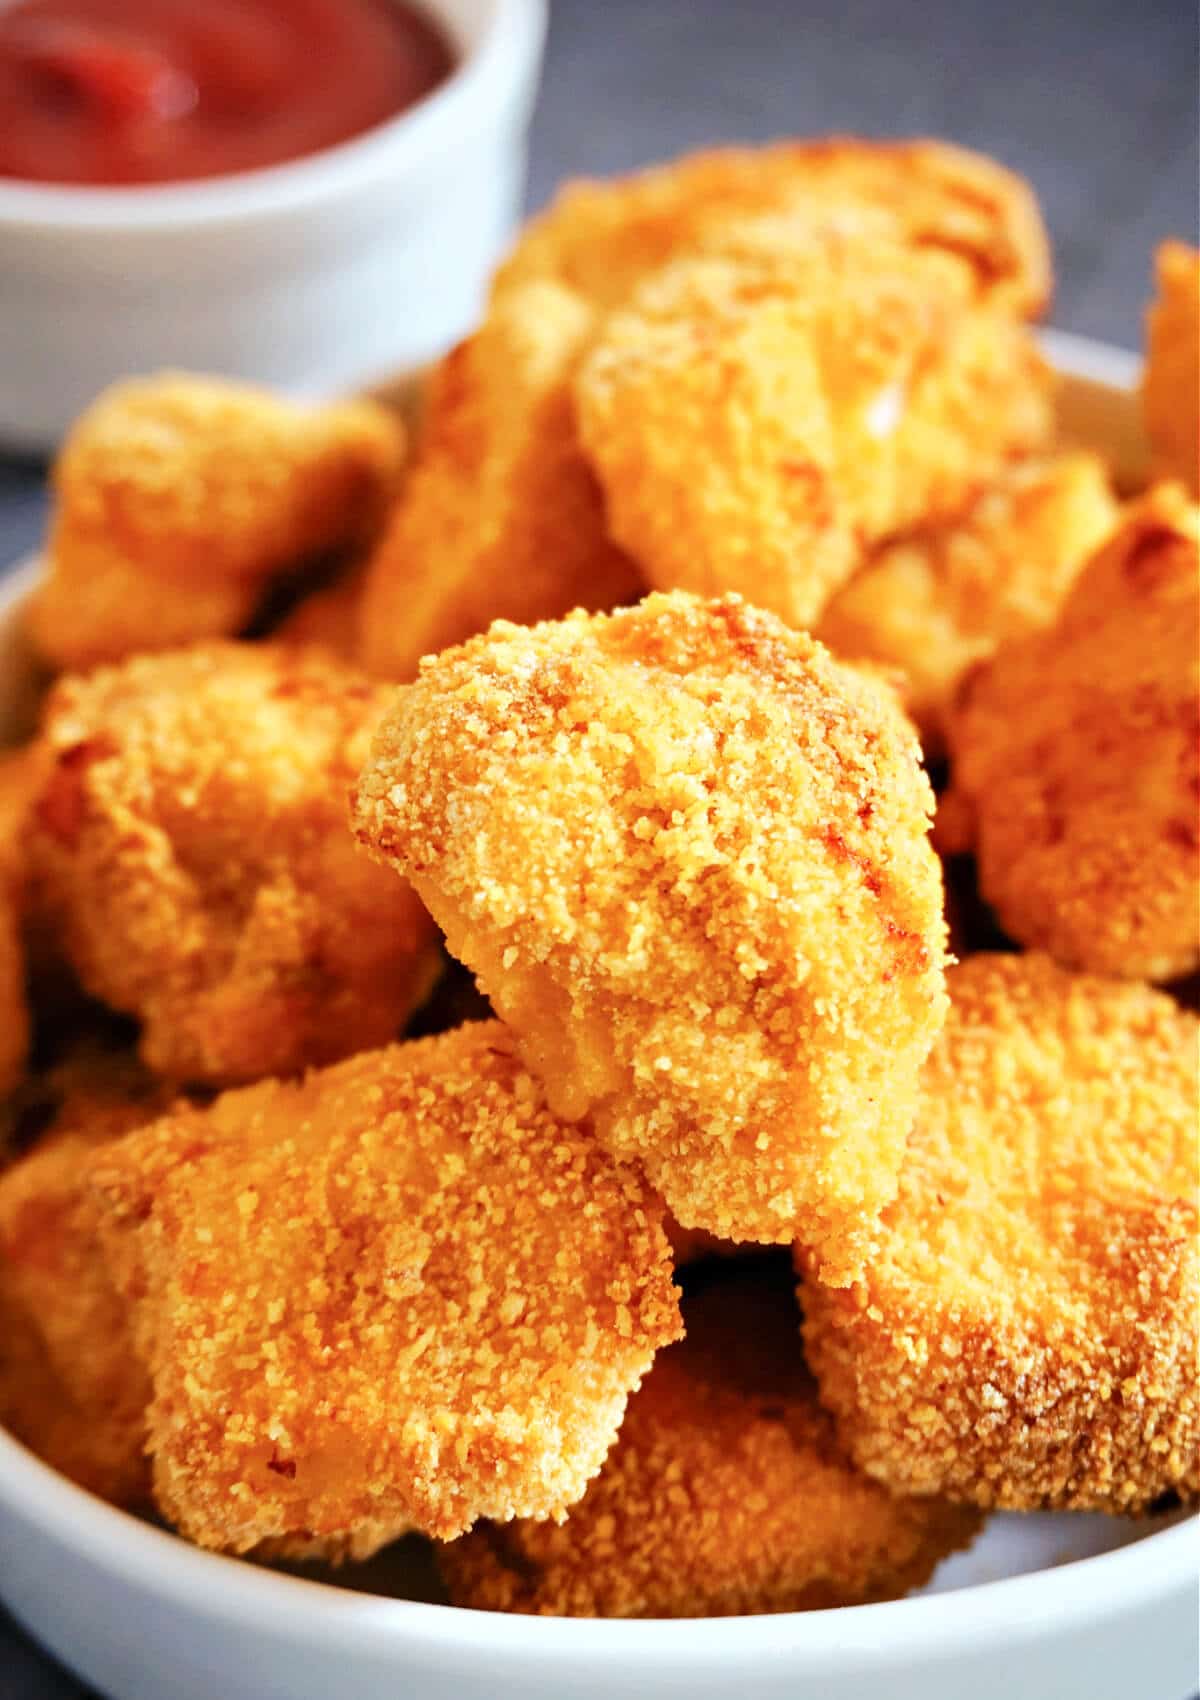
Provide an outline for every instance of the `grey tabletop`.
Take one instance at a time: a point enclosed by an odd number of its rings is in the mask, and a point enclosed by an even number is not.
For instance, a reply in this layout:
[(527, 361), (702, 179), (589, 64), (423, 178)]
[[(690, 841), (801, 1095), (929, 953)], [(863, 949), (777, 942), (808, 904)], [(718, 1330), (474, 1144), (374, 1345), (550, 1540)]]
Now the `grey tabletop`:
[[(530, 205), (541, 204), (564, 175), (613, 172), (702, 144), (839, 130), (879, 135), (939, 134), (993, 153), (1032, 179), (1042, 200), (1056, 247), (1058, 283), (1053, 319), (1062, 328), (1136, 348), (1154, 245), (1167, 234), (1195, 237), (1197, 217), (1197, 13), (1190, 0), (1063, 0), (1020, 8), (983, 0), (622, 0), (554, 0), (544, 86), (532, 134)], [(66, 1700), (86, 1692), (0, 1617), (0, 1700)], [(0, 460), (0, 562), (12, 561), (36, 542), (44, 522), (43, 467)]]

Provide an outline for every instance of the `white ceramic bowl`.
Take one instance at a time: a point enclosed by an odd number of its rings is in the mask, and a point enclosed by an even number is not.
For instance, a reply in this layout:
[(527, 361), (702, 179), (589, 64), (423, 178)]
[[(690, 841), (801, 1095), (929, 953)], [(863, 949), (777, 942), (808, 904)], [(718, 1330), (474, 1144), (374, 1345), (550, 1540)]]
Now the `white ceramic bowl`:
[(0, 443), (27, 450), (48, 449), (96, 391), (119, 376), (171, 365), (315, 392), (362, 387), (386, 371), (415, 366), (444, 350), (476, 320), (491, 266), (518, 213), (525, 172), (525, 137), (536, 86), (545, 26), (545, 0), (424, 0), (452, 39), (459, 63), (448, 81), (413, 109), (353, 140), (283, 166), (187, 184), (111, 190), (0, 182)]
[[(400, 1694), (422, 1700), (671, 1700), (1014, 1700), (1187, 1700), (1197, 1686), (1197, 1578), (1200, 1571), (1200, 1530), (1194, 1517), (1137, 1521), (1078, 1515), (994, 1516), (972, 1549), (947, 1561), (921, 1595), (894, 1603), (775, 1617), (668, 1622), (601, 1622), (504, 1617), (439, 1605), (422, 1544), (402, 1541), (366, 1566), (304, 1580), (202, 1552), (85, 1495), (0, 1432), (0, 1594), (23, 1623), (92, 1685), (117, 1700), (395, 1700)], [(1050, 334), (1046, 346), (1066, 375), (1061, 414), (1072, 435), (1110, 453), (1123, 481), (1135, 482), (1144, 470), (1144, 451), (1130, 394), (1134, 357)], [(16, 630), (16, 610), (34, 569), (32, 565), (0, 593), (0, 742), (16, 734), (28, 706), (32, 674)]]

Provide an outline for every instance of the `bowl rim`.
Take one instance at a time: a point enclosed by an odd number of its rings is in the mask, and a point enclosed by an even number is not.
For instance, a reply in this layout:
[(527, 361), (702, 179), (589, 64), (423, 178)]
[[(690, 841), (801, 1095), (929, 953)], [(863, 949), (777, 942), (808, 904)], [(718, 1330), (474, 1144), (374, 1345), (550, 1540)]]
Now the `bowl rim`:
[(411, 107), (345, 141), (273, 166), (177, 183), (96, 187), (0, 179), (0, 233), (24, 229), (59, 235), (98, 229), (108, 236), (238, 223), (304, 209), (401, 173), (417, 175), (441, 153), (468, 142), (524, 90), (540, 57), (547, 24), (547, 0), (486, 0), (486, 12), (472, 32), (456, 25), (443, 0), (420, 0), (451, 37), (458, 56), (448, 78)]
[(498, 1660), (527, 1653), (532, 1624), (542, 1654), (575, 1666), (579, 1660), (636, 1658), (641, 1666), (677, 1668), (684, 1641), (689, 1662), (741, 1665), (750, 1653), (757, 1659), (801, 1656), (814, 1663), (842, 1657), (948, 1656), (986, 1636), (1034, 1641), (1043, 1633), (1065, 1634), (1095, 1614), (1100, 1599), (1118, 1599), (1127, 1614), (1193, 1581), (1200, 1566), (1200, 1516), (1191, 1515), (1115, 1549), (1054, 1567), (915, 1598), (799, 1613), (717, 1618), (623, 1620), (519, 1616), (358, 1592), (197, 1548), (178, 1536), (97, 1499), (47, 1466), (4, 1430), (0, 1430), (0, 1509), (18, 1515), (98, 1570), (116, 1570), (125, 1584), (233, 1627), (260, 1631), (267, 1620), (312, 1647), (336, 1648), (351, 1621), (356, 1643), (377, 1654), (419, 1642), (432, 1651), (483, 1655)]
[[(265, 1622), (300, 1645), (337, 1651), (349, 1630), (366, 1654), (384, 1655), (423, 1648), (433, 1654), (488, 1658), (498, 1668), (535, 1650), (549, 1669), (634, 1661), (645, 1676), (697, 1667), (745, 1669), (747, 1659), (788, 1661), (789, 1670), (814, 1672), (853, 1662), (884, 1672), (894, 1658), (948, 1657), (977, 1648), (982, 1638), (1004, 1646), (1069, 1634), (1116, 1600), (1125, 1614), (1194, 1585), (1200, 1569), (1200, 1516), (1181, 1512), (1178, 1520), (1103, 1553), (942, 1593), (854, 1607), (750, 1617), (633, 1620), (532, 1618), (363, 1593), (209, 1552), (99, 1500), (56, 1472), (0, 1427), (0, 1515), (16, 1515), (101, 1571), (115, 1571), (132, 1587), (228, 1626), (261, 1634)], [(1140, 357), (1109, 344), (1053, 330), (1040, 333), (1044, 352), (1064, 374), (1129, 394), (1135, 387)], [(39, 570), (36, 554), (0, 576), (0, 619), (11, 616)]]

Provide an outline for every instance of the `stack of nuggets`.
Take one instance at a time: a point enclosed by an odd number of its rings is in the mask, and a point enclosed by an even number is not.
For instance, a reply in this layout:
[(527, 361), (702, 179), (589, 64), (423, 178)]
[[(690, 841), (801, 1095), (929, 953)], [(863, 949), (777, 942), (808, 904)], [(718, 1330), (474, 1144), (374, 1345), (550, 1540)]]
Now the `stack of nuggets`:
[[(1139, 1512), (1199, 1494), (1196, 1021), (1167, 985), (1197, 968), (1196, 512), (1179, 484), (1159, 484), (1122, 511), (1101, 461), (1055, 441), (1052, 386), (1027, 327), (1050, 289), (1046, 239), (1029, 190), (995, 164), (941, 145), (835, 141), (696, 156), (613, 184), (572, 187), (524, 235), (497, 275), (484, 325), (436, 371), (406, 479), (401, 427), (377, 406), (314, 408), (179, 374), (119, 387), (88, 411), (62, 455), (50, 567), (29, 631), (57, 679), (33, 744), (0, 767), (0, 1073), (9, 1160), (0, 1174), (0, 1418), (49, 1462), (118, 1505), (155, 1508), (200, 1545), (265, 1558), (359, 1561), (409, 1530), (437, 1540), (451, 1598), (482, 1609), (633, 1617), (800, 1610), (892, 1597), (922, 1584), (994, 1506)], [(1196, 343), (1179, 282), (1190, 256), (1166, 252), (1143, 395), (1162, 470), (1194, 481), (1194, 431), (1176, 405)], [(967, 899), (950, 959), (934, 815)], [(1015, 948), (987, 952), (971, 919), (983, 893)], [(950, 764), (940, 802), (922, 762)]]

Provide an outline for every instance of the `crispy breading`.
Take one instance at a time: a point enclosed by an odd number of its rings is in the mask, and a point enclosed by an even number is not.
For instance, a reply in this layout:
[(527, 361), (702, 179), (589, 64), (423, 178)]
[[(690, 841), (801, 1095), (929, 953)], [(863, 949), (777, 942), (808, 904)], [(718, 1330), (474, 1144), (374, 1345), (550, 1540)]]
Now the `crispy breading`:
[(1040, 308), (1049, 289), (1048, 248), (1036, 205), (1026, 185), (987, 159), (933, 143), (881, 144), (847, 140), (698, 154), (607, 185), (573, 185), (524, 233), (498, 273), (484, 325), (442, 363), (434, 378), (416, 466), (386, 537), (372, 560), (362, 615), (361, 657), (372, 672), (401, 680), (413, 677), (420, 656), (461, 641), (500, 616), (530, 623), (580, 606), (601, 611), (637, 597), (644, 586), (639, 568), (608, 539), (597, 481), (579, 449), (570, 380), (605, 311), (624, 302), (649, 273), (697, 243), (716, 241), (729, 221), (769, 213), (796, 226), (874, 233), (909, 248), (954, 254), (973, 294), (1008, 312)]
[(150, 1474), (143, 1450), (149, 1382), (133, 1347), (126, 1304), (111, 1284), (100, 1250), (95, 1206), (83, 1178), (89, 1154), (161, 1113), (171, 1100), (168, 1088), (148, 1075), (130, 1055), (86, 1045), (23, 1089), (6, 1113), (19, 1136), (30, 1124), (44, 1130), (32, 1149), (0, 1173), (0, 1421), (46, 1461), (92, 1492), (124, 1506), (147, 1499)]
[(589, 308), (566, 289), (537, 281), (498, 302), (479, 331), (449, 354), (432, 377), (415, 464), (385, 535), (370, 560), (360, 617), (360, 655), (369, 672), (398, 680), (414, 677), (420, 657), (472, 636), (498, 617), (530, 622), (563, 614), (577, 606), (606, 610), (640, 594), (644, 584), (634, 566), (605, 536), (600, 490), (578, 451), (568, 382), (593, 321)]
[(1200, 515), (1177, 486), (1159, 486), (1128, 510), (1120, 527), (1080, 573), (1053, 627), (1003, 644), (992, 659), (967, 675), (949, 719), (953, 785), (945, 806), (958, 834), (975, 840), (981, 890), (1010, 936), (1077, 968), (1160, 981), (1187, 973), (1200, 963), (1200, 863), (1197, 828), (1200, 667)]
[(357, 567), (335, 576), (333, 581), (312, 592), (297, 603), (270, 634), (271, 641), (290, 646), (321, 648), (346, 664), (355, 664), (357, 657), (364, 577), (364, 569)]
[(1171, 1490), (1190, 1498), (1200, 1492), (1200, 1403), (1197, 1392), (1198, 1317), (1197, 1021), (1162, 992), (1061, 970), (1043, 955), (976, 955), (951, 972), (951, 1014), (925, 1070), (923, 1098), (897, 1200), (885, 1213), (881, 1241), (860, 1283), (844, 1292), (807, 1282), (805, 1338), (824, 1401), (837, 1415), (840, 1436), (859, 1465), (897, 1492), (940, 1493), (982, 1506), (1142, 1511)]
[(494, 294), (536, 279), (556, 280), (602, 307), (618, 306), (647, 274), (733, 219), (770, 215), (871, 230), (916, 248), (941, 250), (959, 257), (971, 270), (977, 294), (992, 305), (1029, 317), (1043, 311), (1052, 286), (1049, 243), (1030, 185), (988, 157), (938, 141), (879, 142), (850, 136), (812, 141), (789, 141), (762, 148), (731, 148), (699, 152), (622, 178), (567, 183), (547, 210), (532, 220), (497, 274)]
[(1195, 495), (1200, 489), (1200, 251), (1174, 240), (1161, 245), (1156, 256), (1157, 298), (1146, 315), (1146, 359), (1141, 388), (1143, 417), (1161, 475), (1181, 479)]
[(732, 589), (799, 626), (807, 626), (860, 562), (862, 548), (902, 529), (954, 513), (1013, 456), (1043, 446), (1053, 425), (1048, 374), (1026, 330), (1006, 314), (978, 307), (969, 271), (956, 259), (883, 240), (795, 231), (766, 223), (722, 230), (714, 251), (690, 255), (652, 277), (602, 328), (574, 383), (580, 439), (604, 489), (609, 529), (656, 587), (710, 594)]
[(318, 553), (367, 541), (373, 535), (395, 490), (404, 447), (403, 429), (395, 415), (373, 403), (356, 401), (312, 408), (230, 381), (170, 372), (111, 386), (76, 421), (53, 470), (56, 495), (45, 578), (35, 593), (28, 616), (31, 638), (42, 656), (55, 667), (78, 669), (202, 638), (237, 634), (248, 622), (270, 581)]
[(944, 720), (957, 683), (972, 664), (992, 654), (1002, 641), (1051, 622), (1086, 559), (1115, 526), (1119, 514), (1102, 461), (1091, 453), (1072, 451), (1007, 467), (964, 514), (883, 545), (825, 608), (816, 633), (837, 654), (851, 660), (866, 659), (904, 671), (904, 704), (919, 728), (927, 752), (939, 752), (944, 744)]
[(710, 603), (675, 592), (607, 617), (577, 615), (528, 630), (497, 622), (488, 635), (428, 662), (381, 724), (356, 794), (356, 830), (364, 843), (410, 878), (545, 1082), (556, 1111), (572, 1121), (588, 1113), (613, 1153), (640, 1161), (681, 1223), (726, 1237), (779, 1242), (810, 1237), (834, 1280), (855, 1274), (880, 1208), (893, 1194), (922, 1062), (943, 1017), (941, 873), (926, 836), (932, 798), (912, 730), (885, 684), (837, 664), (817, 642), (733, 597)]
[(570, 1129), (550, 1112), (505, 1029), (492, 1021), (351, 1059), (295, 1083), (269, 1082), (223, 1095), (207, 1110), (173, 1115), (106, 1152), (92, 1166), (112, 1269), (134, 1299), (136, 1339), (154, 1380), (148, 1430), (157, 1499), (185, 1534), (204, 1545), (242, 1552), (264, 1540), (348, 1542), (360, 1558), (412, 1525), (447, 1539), (480, 1517), (557, 1516), (585, 1490), (616, 1434), (628, 1394), (681, 1326), (660, 1205), (634, 1172), (610, 1161), (587, 1131)]
[(319, 652), (215, 642), (60, 681), (47, 704), (42, 735), (55, 760), (37, 803), (33, 853), (47, 907), (60, 923), (65, 950), (89, 992), (143, 1022), (141, 1052), (150, 1067), (185, 1082), (224, 1084), (294, 1070), (391, 1039), (430, 984), (438, 961), (434, 927), (412, 891), (387, 877), (358, 851), (346, 822), (346, 794), (367, 752), (370, 732), (391, 694)]
[(629, 1406), (619, 1437), (600, 1474), (561, 1526), (521, 1520), (505, 1525), (483, 1524), (437, 1554), (454, 1604), (484, 1609), (564, 1616), (631, 1617), (724, 1616), (823, 1608), (897, 1597), (926, 1581), (941, 1558), (969, 1542), (979, 1526), (979, 1514), (932, 1499), (896, 1499), (852, 1466), (836, 1442), (831, 1418), (821, 1409), (801, 1352), (798, 1315), (790, 1288), (759, 1273), (732, 1272), (684, 1303), (686, 1339), (661, 1355)]

